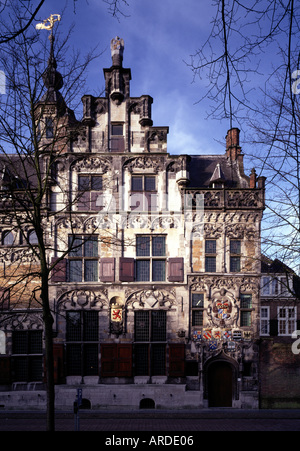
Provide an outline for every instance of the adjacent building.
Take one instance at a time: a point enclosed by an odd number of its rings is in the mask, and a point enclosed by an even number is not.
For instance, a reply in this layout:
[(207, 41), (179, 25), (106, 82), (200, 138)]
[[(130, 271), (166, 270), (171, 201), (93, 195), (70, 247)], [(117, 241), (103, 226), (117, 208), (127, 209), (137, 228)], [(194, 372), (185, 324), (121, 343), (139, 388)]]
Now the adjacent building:
[(271, 260), (263, 256), (262, 260), (260, 330), (261, 341), (260, 348), (260, 407), (265, 408), (299, 408), (300, 402), (299, 382), (300, 368), (300, 355), (299, 338), (300, 334), (299, 283), (299, 277), (288, 267), (277, 259)]

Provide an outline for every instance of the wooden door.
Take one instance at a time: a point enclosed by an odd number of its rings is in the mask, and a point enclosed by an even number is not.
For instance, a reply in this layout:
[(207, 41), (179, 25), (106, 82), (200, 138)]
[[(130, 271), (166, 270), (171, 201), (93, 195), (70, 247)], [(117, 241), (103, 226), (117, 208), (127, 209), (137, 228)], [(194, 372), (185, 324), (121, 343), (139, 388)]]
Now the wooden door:
[(208, 389), (209, 407), (232, 407), (232, 397), (233, 391), (232, 387), (233, 383), (233, 379), (232, 368), (230, 364), (226, 362), (216, 362), (210, 366), (208, 372)]

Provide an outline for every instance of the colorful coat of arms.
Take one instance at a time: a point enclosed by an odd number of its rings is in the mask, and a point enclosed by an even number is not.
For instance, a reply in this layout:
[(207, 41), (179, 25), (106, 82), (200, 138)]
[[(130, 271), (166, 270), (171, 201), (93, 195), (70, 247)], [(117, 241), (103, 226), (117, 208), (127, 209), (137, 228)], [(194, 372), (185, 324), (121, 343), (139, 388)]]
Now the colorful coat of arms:
[(212, 336), (212, 330), (210, 329), (206, 329), (208, 330), (204, 330), (203, 333), (203, 339), (206, 340), (211, 340)]
[(111, 308), (111, 321), (117, 322), (121, 322), (122, 320), (122, 308), (118, 307), (116, 308)]

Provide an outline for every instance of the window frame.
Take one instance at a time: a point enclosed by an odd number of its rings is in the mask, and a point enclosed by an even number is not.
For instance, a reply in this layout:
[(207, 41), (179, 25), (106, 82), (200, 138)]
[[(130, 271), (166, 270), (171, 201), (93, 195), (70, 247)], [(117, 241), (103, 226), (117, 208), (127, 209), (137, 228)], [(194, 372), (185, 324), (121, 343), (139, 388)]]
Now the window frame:
[[(70, 310), (66, 312), (66, 350), (67, 354), (66, 359), (66, 366), (67, 376), (99, 376), (99, 350), (100, 342), (99, 335), (100, 329), (99, 312), (95, 310)], [(77, 332), (72, 336), (70, 332), (70, 322), (71, 324), (70, 315), (75, 314), (79, 315), (79, 333)], [(93, 359), (97, 360), (96, 367), (89, 371), (87, 360), (90, 350), (94, 353)], [(93, 329), (90, 324), (96, 321), (96, 327), (95, 336), (89, 339), (88, 337)], [(71, 361), (72, 352), (75, 356), (77, 354), (75, 365), (74, 364), (74, 359)], [(90, 320), (85, 319), (90, 315)], [(73, 369), (77, 367), (78, 371)]]
[[(12, 355), (11, 353), (13, 364), (13, 381), (18, 382), (38, 382), (42, 381), (43, 375), (43, 330), (27, 330), (23, 331), (17, 330), (12, 332)], [(38, 376), (33, 378), (33, 375), (37, 375), (37, 362), (39, 365)], [(38, 345), (36, 340), (33, 340), (34, 335), (38, 337)], [(19, 377), (20, 372), (26, 375), (24, 377)], [(19, 341), (21, 336), (23, 343)]]
[[(131, 178), (130, 191), (130, 200), (129, 204), (131, 210), (136, 211), (157, 211), (157, 200), (158, 195), (157, 184), (157, 175), (148, 173), (150, 174), (132, 174)], [(139, 178), (141, 179), (141, 188), (139, 189), (134, 185), (133, 181)], [(147, 186), (147, 179), (154, 180), (154, 188)], [(133, 205), (133, 201), (136, 197), (136, 203), (137, 204)]]
[[(192, 292), (191, 293), (191, 302), (192, 322), (192, 327), (202, 327), (204, 324), (204, 293)], [(199, 300), (195, 306), (196, 298), (195, 301), (192, 299), (198, 295), (202, 297), (201, 303), (201, 307), (197, 306), (199, 302)], [(197, 316), (200, 316), (201, 320), (197, 322)], [(196, 323), (200, 322), (200, 324)]]
[[(217, 272), (217, 240), (215, 239), (205, 239), (205, 272), (213, 273)], [(208, 245), (208, 243), (214, 243), (214, 249), (210, 249)], [(214, 262), (213, 267), (209, 266), (211, 262)]]
[[(167, 360), (166, 356), (167, 350), (167, 326), (168, 316), (166, 310), (137, 310), (134, 315), (134, 351), (135, 371), (135, 375), (140, 376), (162, 376), (166, 375)], [(138, 321), (146, 322), (147, 334), (142, 340), (138, 338), (142, 336), (141, 332), (137, 333)], [(155, 324), (155, 315), (157, 315), (156, 321), (163, 321), (163, 336), (155, 335), (157, 332), (157, 328)], [(155, 358), (155, 353), (159, 353), (159, 358)], [(142, 362), (141, 355), (145, 355)], [(139, 314), (142, 319), (137, 319)], [(144, 370), (140, 370), (142, 366)]]
[[(230, 255), (230, 262), (229, 260), (230, 266), (230, 272), (234, 273), (238, 273), (241, 272), (241, 265), (242, 245), (242, 240), (238, 239), (232, 239), (231, 238), (229, 247)], [(233, 243), (239, 243), (239, 252), (234, 252), (233, 247)], [(236, 267), (235, 266), (236, 263), (238, 263)], [(237, 268), (237, 269), (234, 268), (238, 267)]]
[[(242, 293), (244, 294), (240, 294), (240, 327), (251, 327), (252, 325), (252, 319), (253, 303), (252, 294), (250, 293)], [(243, 306), (243, 301), (244, 301), (243, 297), (247, 297), (245, 296), (250, 297), (250, 304), (248, 305), (244, 304)], [(246, 322), (247, 323), (245, 325), (244, 322)], [(245, 320), (246, 317), (246, 321)]]
[[(167, 235), (136, 235), (136, 249), (135, 272), (135, 282), (166, 282), (167, 272), (167, 256), (166, 241)], [(163, 238), (162, 251), (161, 255), (153, 255), (158, 252), (154, 250), (153, 243), (156, 238)], [(142, 255), (138, 255), (139, 253), (138, 249), (139, 249), (141, 245), (147, 245), (147, 239), (149, 239), (149, 254)], [(144, 268), (146, 269), (148, 276), (144, 278), (140, 276), (142, 269), (142, 263), (145, 263)], [(156, 272), (155, 265), (161, 263), (160, 271)], [(146, 239), (144, 243), (138, 244), (138, 240), (144, 238)], [(164, 275), (163, 279), (154, 275), (159, 273)]]
[[(79, 173), (77, 176), (77, 196), (76, 203), (78, 211), (100, 211), (103, 209), (103, 205), (96, 206), (97, 201), (96, 196), (100, 196), (103, 195), (103, 174), (99, 174)], [(95, 179), (99, 179), (101, 182), (98, 181), (100, 187), (95, 186)], [(83, 181), (85, 179), (87, 179), (87, 183), (85, 185)]]
[[(277, 308), (278, 330), (278, 336), (291, 336), (293, 332), (297, 329), (297, 307), (295, 306), (278, 306)], [(293, 318), (286, 314), (286, 313), (291, 311), (292, 309), (294, 312)], [(280, 316), (280, 311), (285, 311), (285, 315), (284, 317)], [(281, 327), (284, 325), (285, 323), (285, 327)]]
[[(81, 283), (79, 282), (90, 283), (99, 282), (99, 244), (98, 235), (91, 235), (75, 234), (73, 235), (68, 236), (69, 249), (71, 245), (70, 242), (72, 239), (77, 240), (81, 239), (81, 242), (76, 249), (74, 248), (69, 251), (68, 258), (67, 281), (73, 283)], [(92, 253), (96, 255), (86, 255), (86, 251), (88, 253), (86, 246), (88, 242), (96, 242), (96, 251), (93, 249)], [(80, 262), (81, 268), (79, 274), (81, 274), (81, 280), (76, 278), (76, 271), (79, 271), (79, 266), (76, 268), (75, 262)], [(94, 271), (88, 271), (87, 263), (94, 262), (95, 266)], [(94, 276), (90, 279), (86, 274), (93, 274)], [(75, 271), (71, 277), (72, 271), (71, 266), (74, 266), (73, 271)]]
[[(260, 311), (260, 335), (263, 336), (270, 336), (270, 306), (261, 306)], [(262, 315), (262, 311), (265, 310), (267, 314), (267, 315), (263, 317)], [(262, 331), (265, 330), (265, 332)]]

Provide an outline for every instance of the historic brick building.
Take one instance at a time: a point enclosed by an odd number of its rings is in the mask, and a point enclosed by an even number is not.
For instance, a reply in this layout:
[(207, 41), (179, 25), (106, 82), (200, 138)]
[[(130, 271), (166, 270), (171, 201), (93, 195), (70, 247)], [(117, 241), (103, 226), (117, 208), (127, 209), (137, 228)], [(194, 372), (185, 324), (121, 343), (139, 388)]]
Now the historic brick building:
[[(130, 97), (131, 70), (123, 67), (123, 40), (112, 39), (112, 67), (104, 70), (106, 97), (83, 96), (83, 118), (79, 123), (60, 97), (59, 75), (50, 57), (48, 71), (57, 83), (52, 83), (49, 75), (45, 82), (49, 94), (38, 103), (46, 128), (45, 143), (51, 143), (54, 125), (58, 119), (64, 125), (68, 139), (60, 146), (47, 196), (48, 208), (52, 213), (47, 224), (49, 247), (49, 261), (58, 262), (51, 279), (50, 294), (54, 319), (56, 408), (72, 408), (78, 386), (83, 389), (83, 396), (93, 408), (137, 408), (148, 405), (164, 408), (223, 406), (242, 408), (257, 408), (259, 404), (258, 383), (260, 313), (259, 308), (260, 264), (260, 233), (264, 202), (264, 177), (256, 177), (254, 169), (248, 177), (244, 172), (238, 128), (229, 129), (223, 155), (186, 155), (172, 155), (167, 148), (168, 127), (153, 126), (151, 107), (153, 100), (149, 95)], [(0, 314), (0, 362), (2, 369), (0, 404), (8, 407), (26, 400), (28, 406), (44, 407), (43, 380), (43, 324), (38, 304), (29, 308), (5, 297)], [(1, 223), (2, 245), (11, 247), (16, 262), (26, 256), (26, 251), (3, 218)], [(9, 177), (7, 166), (2, 161), (2, 173)]]
[(300, 287), (299, 278), (292, 270), (277, 259), (273, 261), (263, 256), (262, 261), (261, 293), (260, 332), (261, 339), (260, 348), (260, 408), (299, 408), (300, 402), (299, 376), (300, 372), (300, 351), (299, 347), (300, 325), (300, 312), (299, 305)]

